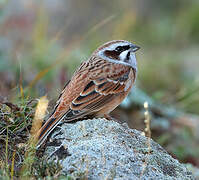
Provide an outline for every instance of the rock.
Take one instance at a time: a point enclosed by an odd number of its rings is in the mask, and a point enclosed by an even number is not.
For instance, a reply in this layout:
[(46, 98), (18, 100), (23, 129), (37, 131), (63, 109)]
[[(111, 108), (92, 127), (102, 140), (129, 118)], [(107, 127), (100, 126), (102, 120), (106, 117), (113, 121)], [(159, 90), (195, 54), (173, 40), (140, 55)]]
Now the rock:
[(97, 180), (100, 179), (112, 179), (116, 180), (123, 179), (127, 180), (130, 179), (135, 180), (140, 179), (144, 180), (174, 179), (185, 180), (194, 179), (192, 175), (183, 164), (180, 164), (177, 160), (173, 158), (159, 145), (152, 140), (142, 135), (142, 133), (133, 129), (129, 129), (126, 123), (122, 125), (116, 122), (103, 119), (94, 119), (90, 120), (86, 120), (77, 122), (73, 124), (64, 123), (52, 134), (51, 139), (52, 141), (48, 143), (44, 154), (49, 158), (49, 161), (59, 161), (62, 167), (62, 174), (69, 176), (75, 179), (79, 179), (84, 178)]
[(199, 168), (196, 167), (191, 164), (187, 163), (189, 164), (184, 164), (187, 168), (188, 170), (192, 172), (193, 176), (197, 179), (199, 179)]

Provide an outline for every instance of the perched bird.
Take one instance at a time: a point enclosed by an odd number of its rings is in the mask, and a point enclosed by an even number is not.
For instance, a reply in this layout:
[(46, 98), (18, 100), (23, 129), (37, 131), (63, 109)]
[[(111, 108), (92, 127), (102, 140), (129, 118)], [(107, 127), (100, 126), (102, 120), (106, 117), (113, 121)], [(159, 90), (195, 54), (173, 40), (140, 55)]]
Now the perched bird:
[(52, 114), (46, 122), (41, 128), (38, 133), (38, 142), (37, 147), (39, 147), (44, 141), (52, 130), (57, 126), (60, 121), (69, 122), (84, 118), (85, 117), (103, 117), (107, 115), (119, 105), (129, 92), (132, 86), (135, 82), (137, 70), (137, 65), (136, 60), (135, 53), (140, 47), (127, 41), (121, 40), (114, 40), (104, 44), (97, 49), (91, 56), (88, 60), (83, 62), (80, 66), (75, 72), (68, 84), (64, 88), (58, 100), (55, 108)]

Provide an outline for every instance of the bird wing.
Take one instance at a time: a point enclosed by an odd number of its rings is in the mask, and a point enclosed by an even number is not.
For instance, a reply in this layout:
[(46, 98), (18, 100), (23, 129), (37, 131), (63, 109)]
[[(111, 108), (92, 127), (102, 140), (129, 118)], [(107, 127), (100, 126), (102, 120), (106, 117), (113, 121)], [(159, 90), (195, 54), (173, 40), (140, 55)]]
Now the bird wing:
[(119, 93), (124, 92), (127, 84), (127, 80), (129, 79), (129, 75), (131, 68), (120, 64), (114, 64), (100, 59), (97, 61), (95, 60), (94, 64), (90, 63), (89, 61), (80, 66), (79, 70), (75, 74), (71, 80), (71, 82), (65, 89), (59, 101), (58, 102), (58, 106), (53, 116), (57, 117), (64, 114), (66, 121), (70, 121), (75, 119), (80, 118), (88, 114), (92, 114), (92, 112), (99, 111), (104, 105), (113, 100), (115, 96)]

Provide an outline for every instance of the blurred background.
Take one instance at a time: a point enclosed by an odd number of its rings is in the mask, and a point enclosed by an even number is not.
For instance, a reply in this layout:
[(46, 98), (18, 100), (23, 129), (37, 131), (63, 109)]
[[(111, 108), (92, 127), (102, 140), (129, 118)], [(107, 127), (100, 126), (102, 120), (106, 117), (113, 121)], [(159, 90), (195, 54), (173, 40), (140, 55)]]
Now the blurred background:
[(9, 101), (17, 104), (21, 98), (31, 99), (35, 99), (46, 94), (50, 101), (49, 112), (51, 111), (62, 89), (80, 63), (88, 58), (97, 47), (105, 42), (115, 39), (124, 39), (132, 42), (142, 47), (137, 53), (138, 67), (138, 76), (136, 84), (131, 93), (121, 106), (111, 114), (118, 119), (128, 122), (129, 126), (136, 129), (144, 130), (145, 126), (144, 121), (144, 110), (143, 103), (148, 100), (151, 120), (152, 138), (159, 143), (174, 157), (185, 163), (190, 163), (195, 166), (199, 166), (199, 58), (199, 0), (169, 0), (165, 1), (151, 0), (127, 0), (123, 1), (119, 0), (110, 1), (104, 0), (58, 0), (60, 1), (48, 0), (39, 1), (31, 0), (0, 0), (0, 101)]

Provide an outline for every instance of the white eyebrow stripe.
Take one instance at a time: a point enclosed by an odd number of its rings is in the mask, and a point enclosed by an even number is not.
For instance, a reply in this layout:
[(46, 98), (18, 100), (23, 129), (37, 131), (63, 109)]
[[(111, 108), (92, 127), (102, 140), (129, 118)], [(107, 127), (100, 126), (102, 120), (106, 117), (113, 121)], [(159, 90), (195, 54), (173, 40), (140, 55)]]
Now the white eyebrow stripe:
[(130, 44), (127, 42), (121, 42), (119, 43), (120, 42), (113, 44), (103, 50), (114, 50), (117, 48), (115, 47), (122, 46), (126, 46)]

